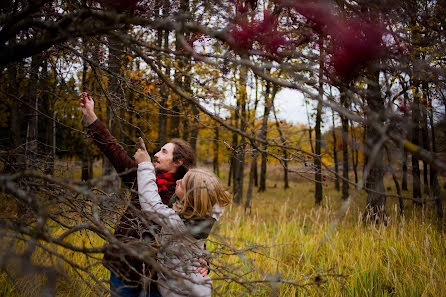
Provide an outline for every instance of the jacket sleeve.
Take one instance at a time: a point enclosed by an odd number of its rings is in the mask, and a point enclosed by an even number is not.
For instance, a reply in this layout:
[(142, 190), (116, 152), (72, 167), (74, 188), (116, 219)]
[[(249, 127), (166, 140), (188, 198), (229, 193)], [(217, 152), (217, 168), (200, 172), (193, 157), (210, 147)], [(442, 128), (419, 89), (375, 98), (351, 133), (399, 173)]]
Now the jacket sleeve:
[(130, 188), (136, 188), (137, 183), (136, 182), (137, 174), (136, 172), (137, 164), (127, 153), (121, 145), (117, 142), (116, 138), (112, 136), (110, 132), (104, 125), (100, 120), (96, 120), (89, 128), (89, 135), (93, 140), (98, 147), (104, 154), (112, 164), (117, 172), (120, 173), (127, 171), (131, 169), (135, 169), (121, 176), (121, 178), (125, 185)]
[(142, 210), (149, 214), (149, 218), (160, 225), (168, 228), (177, 232), (185, 232), (186, 228), (183, 222), (177, 213), (162, 202), (161, 198), (158, 192), (158, 188), (156, 183), (155, 170), (151, 162), (143, 162), (138, 165), (137, 175), (139, 199)]

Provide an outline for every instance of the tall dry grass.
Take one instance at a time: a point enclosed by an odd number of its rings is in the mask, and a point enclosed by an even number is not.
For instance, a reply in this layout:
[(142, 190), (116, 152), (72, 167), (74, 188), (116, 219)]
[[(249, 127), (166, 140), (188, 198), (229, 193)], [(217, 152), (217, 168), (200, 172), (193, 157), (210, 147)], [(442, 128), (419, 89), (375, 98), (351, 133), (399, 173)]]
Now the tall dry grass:
[[(395, 199), (388, 199), (387, 208), (391, 219), (388, 225), (362, 224), (362, 214), (365, 204), (365, 193), (355, 199), (345, 217), (330, 236), (326, 238), (327, 230), (342, 202), (339, 195), (328, 182), (324, 189), (324, 197), (322, 206), (314, 206), (313, 184), (296, 178), (288, 191), (282, 190), (280, 180), (269, 180), (269, 187), (266, 193), (254, 193), (252, 211), (247, 215), (242, 207), (234, 205), (228, 208), (224, 216), (214, 229), (214, 233), (207, 245), (209, 250), (219, 251), (210, 261), (217, 267), (210, 273), (214, 280), (215, 295), (228, 296), (446, 296), (446, 247), (444, 221), (437, 221), (432, 206), (414, 207), (411, 202), (406, 202), (405, 216), (398, 216)], [(109, 273), (100, 263), (100, 254), (92, 258), (57, 247), (50, 247), (60, 255), (50, 254), (42, 249), (33, 255), (33, 261), (42, 265), (57, 267), (58, 278), (56, 296), (105, 296)], [(35, 296), (47, 281), (43, 275), (28, 276), (0, 273), (0, 296)], [(71, 235), (70, 241), (87, 246), (100, 246), (104, 242), (90, 231)], [(89, 267), (91, 275), (75, 270), (59, 257), (64, 257), (80, 266)], [(233, 278), (219, 279), (222, 275), (219, 265), (228, 270)], [(12, 247), (17, 253), (25, 245), (15, 242)], [(55, 233), (62, 231), (54, 228)], [(9, 243), (2, 243), (3, 248)]]
[(259, 247), (251, 251), (245, 252), (239, 255), (223, 257), (224, 261), (232, 265), (239, 265), (245, 273), (244, 278), (260, 280), (275, 280), (275, 282), (259, 285), (250, 291), (235, 282), (219, 281), (215, 283), (219, 292), (224, 292), (224, 296), (236, 296), (246, 294), (251, 296), (446, 296), (446, 247), (444, 221), (437, 221), (434, 206), (414, 207), (411, 202), (406, 202), (405, 216), (399, 216), (395, 199), (387, 199), (387, 209), (391, 219), (389, 225), (363, 224), (362, 215), (365, 204), (365, 194), (360, 195), (353, 202), (345, 218), (326, 239), (328, 229), (341, 203), (340, 195), (330, 186), (325, 186), (323, 205), (319, 207), (314, 206), (314, 196), (313, 185), (307, 182), (295, 184), (287, 191), (277, 188), (269, 188), (267, 193), (255, 194), (252, 214), (246, 215), (241, 207), (233, 207), (226, 214), (218, 230), (219, 234), (233, 244), (241, 247)]

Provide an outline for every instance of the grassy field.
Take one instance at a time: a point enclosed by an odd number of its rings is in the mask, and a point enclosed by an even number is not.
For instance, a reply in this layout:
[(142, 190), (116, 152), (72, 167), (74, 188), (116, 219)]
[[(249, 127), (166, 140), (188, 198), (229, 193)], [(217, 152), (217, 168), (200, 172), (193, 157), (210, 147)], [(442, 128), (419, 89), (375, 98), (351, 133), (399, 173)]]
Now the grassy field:
[[(265, 193), (254, 192), (252, 211), (247, 215), (242, 207), (234, 205), (229, 208), (214, 230), (214, 234), (207, 245), (209, 250), (216, 250), (215, 256), (211, 261), (215, 266), (211, 274), (214, 279), (215, 295), (228, 296), (446, 296), (446, 243), (444, 221), (438, 221), (432, 206), (415, 207), (407, 200), (404, 216), (398, 216), (395, 198), (388, 199), (386, 208), (391, 218), (387, 226), (362, 223), (362, 214), (365, 204), (365, 194), (361, 193), (353, 202), (345, 217), (331, 233), (327, 232), (343, 201), (331, 182), (324, 185), (324, 198), (321, 206), (314, 206), (314, 185), (296, 177), (292, 178), (291, 188), (285, 191), (281, 188), (280, 173), (272, 171), (269, 175), (277, 177), (268, 180), (269, 187)], [(42, 251), (33, 255), (33, 261), (45, 265), (58, 267), (59, 273), (56, 296), (106, 296), (103, 286), (107, 286), (108, 272), (100, 263), (100, 259), (88, 258), (80, 254), (68, 252), (58, 247), (52, 248), (68, 259), (84, 267), (89, 265), (92, 274), (78, 273), (63, 261)], [(1, 273), (0, 278), (0, 296), (36, 296), (37, 288), (46, 282), (40, 274), (33, 277)], [(72, 235), (71, 241), (88, 246), (100, 246), (103, 242), (92, 233), (83, 232)], [(24, 247), (19, 244), (15, 244), (17, 251)], [(10, 281), (11, 277), (15, 279), (15, 283)], [(94, 278), (103, 281), (97, 283)], [(227, 279), (218, 280), (222, 276)]]

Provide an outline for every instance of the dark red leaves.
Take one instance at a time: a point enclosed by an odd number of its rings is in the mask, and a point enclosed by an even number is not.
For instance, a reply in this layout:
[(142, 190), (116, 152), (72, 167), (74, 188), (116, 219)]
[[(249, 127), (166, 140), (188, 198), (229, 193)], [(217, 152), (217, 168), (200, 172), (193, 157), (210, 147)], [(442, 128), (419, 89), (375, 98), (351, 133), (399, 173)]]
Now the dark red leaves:
[(255, 43), (264, 50), (272, 54), (277, 54), (280, 48), (286, 44), (286, 40), (282, 32), (278, 31), (277, 26), (277, 17), (273, 15), (270, 11), (264, 11), (263, 20), (250, 20), (246, 17), (240, 18), (236, 21), (228, 37), (230, 43), (236, 50), (245, 51), (252, 49)]
[(338, 76), (344, 77), (352, 77), (360, 68), (365, 66), (370, 62), (385, 55), (386, 51), (383, 41), (383, 36), (386, 30), (378, 24), (372, 24), (358, 20), (354, 20), (338, 24), (336, 31), (330, 32), (333, 39), (331, 45), (328, 49), (329, 56), (329, 64)]
[[(349, 79), (353, 77), (357, 71), (371, 62), (387, 54), (387, 49), (383, 41), (383, 37), (387, 32), (384, 27), (380, 25), (380, 21), (368, 15), (359, 16), (349, 19), (337, 14), (325, 1), (313, 0), (303, 0), (299, 1), (283, 0), (275, 0), (281, 5), (292, 9), (307, 19), (308, 24), (316, 34), (320, 34), (319, 40), (323, 39), (328, 41), (326, 62), (330, 76), (336, 76)], [(315, 43), (314, 48), (319, 47)]]
[(254, 26), (250, 23), (246, 21), (236, 24), (234, 26), (230, 33), (230, 42), (236, 49), (241, 50), (247, 50), (251, 49), (255, 38), (254, 39), (255, 26)]

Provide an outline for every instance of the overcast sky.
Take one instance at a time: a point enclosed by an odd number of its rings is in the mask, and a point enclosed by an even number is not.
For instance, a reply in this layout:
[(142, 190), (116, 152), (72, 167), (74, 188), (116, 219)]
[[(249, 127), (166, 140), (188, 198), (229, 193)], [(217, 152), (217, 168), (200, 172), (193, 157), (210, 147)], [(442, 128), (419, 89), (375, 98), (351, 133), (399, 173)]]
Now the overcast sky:
[[(278, 118), (283, 119), (294, 124), (304, 124), (308, 125), (308, 121), (306, 109), (304, 103), (304, 99), (303, 94), (295, 90), (289, 89), (283, 89), (277, 93), (275, 100), (276, 108), (279, 110), (278, 114)], [(313, 106), (309, 105), (307, 110), (311, 113)]]

